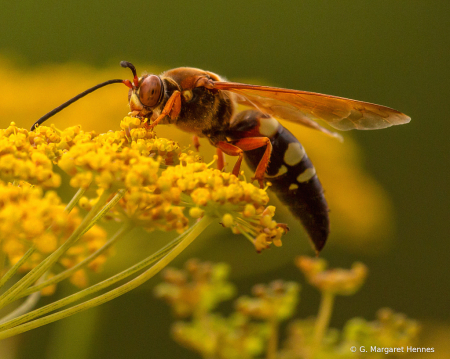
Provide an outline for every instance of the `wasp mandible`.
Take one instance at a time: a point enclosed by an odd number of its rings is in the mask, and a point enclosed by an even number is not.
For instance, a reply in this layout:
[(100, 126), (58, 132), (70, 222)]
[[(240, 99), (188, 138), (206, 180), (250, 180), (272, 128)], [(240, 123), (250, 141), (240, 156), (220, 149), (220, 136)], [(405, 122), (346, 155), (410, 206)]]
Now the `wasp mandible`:
[[(237, 176), (244, 158), (255, 171), (254, 179), (262, 186), (265, 178), (273, 184), (271, 188), (303, 225), (317, 253), (323, 248), (329, 234), (328, 205), (314, 167), (301, 144), (291, 133), (278, 122), (277, 118), (295, 122), (338, 138), (341, 136), (319, 125), (315, 120), (322, 120), (338, 130), (366, 129), (380, 129), (409, 122), (410, 118), (399, 111), (375, 104), (311, 92), (245, 84), (226, 81), (215, 73), (194, 68), (185, 67), (168, 70), (160, 75), (148, 74), (138, 77), (134, 65), (123, 60), (120, 66), (131, 69), (134, 80), (110, 80), (88, 89), (42, 117), (32, 126), (32, 130), (47, 119), (87, 94), (112, 83), (122, 83), (129, 87), (128, 100), (132, 115), (147, 120), (151, 129), (159, 124), (171, 124), (198, 137), (206, 137), (212, 145), (225, 154), (238, 157), (232, 173)], [(238, 112), (237, 105), (244, 105), (252, 109)]]

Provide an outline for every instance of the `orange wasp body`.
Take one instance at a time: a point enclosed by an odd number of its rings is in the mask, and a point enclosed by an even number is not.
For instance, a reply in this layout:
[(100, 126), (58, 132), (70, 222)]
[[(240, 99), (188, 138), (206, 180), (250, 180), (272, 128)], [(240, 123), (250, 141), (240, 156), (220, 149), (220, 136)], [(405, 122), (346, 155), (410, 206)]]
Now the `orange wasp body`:
[[(304, 226), (317, 252), (323, 248), (329, 233), (328, 208), (319, 179), (312, 164), (299, 141), (275, 119), (277, 118), (292, 121), (336, 137), (340, 136), (319, 125), (315, 120), (322, 120), (338, 130), (365, 129), (379, 129), (410, 122), (409, 117), (391, 108), (364, 102), (310, 92), (244, 84), (224, 81), (218, 74), (194, 68), (178, 68), (167, 71), (159, 76), (146, 74), (139, 78), (133, 65), (124, 61), (120, 64), (131, 69), (134, 76), (133, 80), (111, 80), (88, 90), (62, 105), (37, 121), (33, 128), (81, 97), (103, 86), (113, 83), (124, 83), (130, 88), (128, 97), (131, 115), (149, 120), (150, 129), (158, 124), (172, 124), (199, 137), (206, 137), (212, 145), (229, 155), (238, 157), (232, 173), (238, 176), (243, 157), (255, 171), (255, 178), (262, 187), (265, 177), (273, 183), (272, 189)], [(253, 109), (238, 112), (237, 105), (243, 105)]]

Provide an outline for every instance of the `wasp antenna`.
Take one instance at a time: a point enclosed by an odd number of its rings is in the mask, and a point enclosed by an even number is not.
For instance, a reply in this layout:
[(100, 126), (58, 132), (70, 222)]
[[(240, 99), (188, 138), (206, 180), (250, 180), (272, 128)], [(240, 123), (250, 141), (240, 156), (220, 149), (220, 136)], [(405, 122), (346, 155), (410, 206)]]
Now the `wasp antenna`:
[(136, 70), (135, 66), (131, 63), (127, 61), (122, 61), (121, 60), (120, 65), (125, 68), (130, 68), (131, 72), (132, 70), (133, 76), (137, 76)]
[(121, 60), (120, 65), (125, 68), (129, 68), (132, 72), (134, 77), (133, 80), (135, 87), (138, 87), (139, 83), (135, 66), (131, 63), (127, 61), (122, 61)]
[(57, 107), (36, 121), (31, 128), (31, 132), (32, 131), (39, 125), (40, 125), (48, 119), (67, 107), (71, 104), (85, 96), (90, 93), (100, 88), (110, 84), (117, 83), (122, 83), (126, 85), (127, 85), (126, 80), (116, 79), (112, 80), (110, 80), (99, 84), (91, 88), (90, 88), (74, 97), (66, 102)]

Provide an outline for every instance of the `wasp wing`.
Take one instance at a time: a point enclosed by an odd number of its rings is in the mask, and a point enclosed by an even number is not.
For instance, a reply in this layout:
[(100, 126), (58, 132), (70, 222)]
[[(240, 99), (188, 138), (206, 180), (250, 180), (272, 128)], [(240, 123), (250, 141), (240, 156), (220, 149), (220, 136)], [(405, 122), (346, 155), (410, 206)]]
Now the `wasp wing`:
[(354, 129), (364, 130), (373, 129), (380, 129), (410, 122), (410, 117), (396, 110), (387, 107), (365, 102), (311, 92), (237, 83), (219, 81), (214, 83), (215, 88), (220, 90), (229, 91), (236, 94), (238, 103), (256, 108), (275, 117), (298, 123), (338, 137), (340, 136), (322, 127), (314, 121), (319, 119), (324, 121), (334, 128), (344, 131)]

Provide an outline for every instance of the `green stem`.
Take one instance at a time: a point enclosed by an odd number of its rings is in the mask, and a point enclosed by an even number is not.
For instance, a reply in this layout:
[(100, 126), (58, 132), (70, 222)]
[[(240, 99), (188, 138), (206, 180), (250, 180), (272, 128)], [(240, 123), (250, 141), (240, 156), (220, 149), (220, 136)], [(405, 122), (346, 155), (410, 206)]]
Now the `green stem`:
[(149, 266), (166, 255), (171, 250), (188, 234), (195, 228), (193, 226), (168, 244), (158, 251), (140, 262), (125, 270), (105, 280), (79, 292), (57, 301), (40, 308), (23, 316), (17, 318), (7, 323), (0, 325), (0, 330), (8, 329), (17, 325), (38, 317), (70, 304), (87, 296), (104, 289), (112, 285)]
[(21, 305), (11, 312), (2, 318), (0, 320), (0, 324), (5, 323), (28, 312), (33, 309), (39, 300), (41, 296), (41, 292), (37, 292), (32, 294), (21, 304)]
[(15, 300), (22, 290), (28, 287), (44, 274), (82, 235), (86, 231), (93, 226), (92, 220), (102, 208), (106, 202), (109, 196), (108, 192), (104, 191), (97, 202), (83, 220), (81, 224), (63, 244), (55, 251), (51, 254), (20, 280), (6, 291), (0, 298), (0, 308), (2, 308), (6, 305)]
[(5, 284), (17, 271), (27, 260), (33, 254), (36, 249), (34, 246), (29, 249), (25, 253), (17, 262), (17, 263), (12, 266), (5, 274), (0, 281), (0, 288), (4, 286)]
[(171, 250), (194, 228), (190, 228), (185, 232), (158, 251), (140, 262), (125, 270), (103, 281), (69, 296), (42, 307), (23, 316), (17, 318), (7, 323), (0, 325), (0, 330), (8, 329), (17, 325), (31, 320), (70, 304), (87, 296), (104, 289), (112, 285), (149, 266), (166, 255)]
[(269, 339), (267, 347), (266, 359), (276, 359), (277, 354), (279, 330), (279, 323), (276, 317), (274, 315), (271, 319), (270, 317), (269, 325), (270, 329)]
[(6, 261), (6, 254), (2, 249), (0, 252), (0, 276), (3, 272), (5, 267)]
[(66, 212), (70, 213), (72, 209), (73, 209), (80, 199), (83, 196), (87, 189), (83, 188), (79, 188), (79, 189), (75, 195), (70, 201), (67, 205), (65, 209)]
[(332, 312), (334, 302), (335, 294), (327, 291), (322, 292), (322, 296), (318, 315), (316, 321), (314, 330), (313, 353), (312, 357), (314, 357), (315, 352), (320, 348), (323, 338), (328, 327)]
[[(13, 320), (0, 326), (0, 329), (12, 328), (0, 332), (0, 340), (32, 329), (50, 323), (109, 301), (131, 290), (140, 285), (152, 277), (162, 269), (189, 245), (208, 225), (212, 222), (213, 218), (206, 216), (190, 229), (188, 234), (182, 240), (175, 244), (177, 245), (153, 266), (139, 276), (123, 285), (95, 298), (61, 311), (33, 321), (20, 325), (16, 325), (22, 323), (76, 301), (83, 297), (114, 283), (129, 275), (129, 272), (133, 267), (109, 279), (66, 298), (51, 304)], [(134, 273), (142, 268), (143, 260), (138, 268), (134, 268)], [(161, 253), (173, 243), (160, 250)], [(156, 254), (151, 257), (156, 259)]]
[[(11, 312), (2, 318), (0, 320), (0, 324), (5, 323), (24, 314), (29, 312), (36, 305), (39, 300), (41, 296), (41, 292), (37, 292), (30, 295), (21, 305)], [(45, 273), (38, 281), (38, 283), (43, 281), (47, 278), (47, 273)]]
[(84, 235), (88, 230), (107, 214), (110, 210), (116, 206), (116, 205), (120, 200), (126, 194), (127, 190), (125, 189), (119, 189), (113, 198), (99, 211), (97, 211), (94, 215), (91, 221), (82, 231), (80, 236)]
[(130, 222), (125, 222), (123, 225), (105, 245), (87, 257), (82, 261), (78, 263), (74, 266), (37, 285), (32, 286), (20, 293), (17, 298), (27, 296), (46, 287), (57, 283), (69, 277), (78, 270), (88, 264), (109, 248), (118, 240), (131, 230), (133, 228), (133, 224)]

